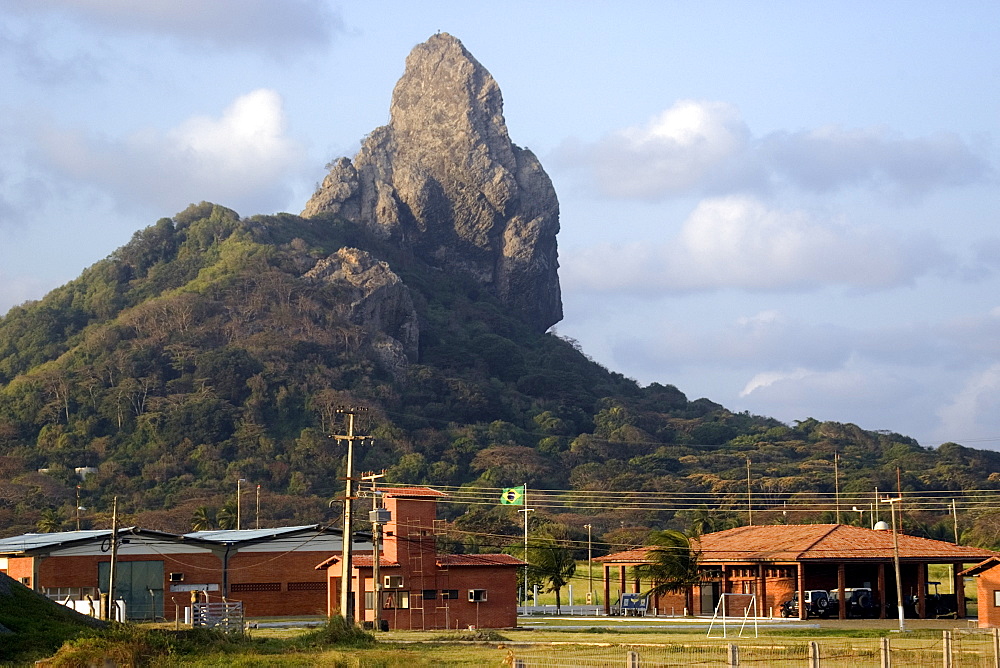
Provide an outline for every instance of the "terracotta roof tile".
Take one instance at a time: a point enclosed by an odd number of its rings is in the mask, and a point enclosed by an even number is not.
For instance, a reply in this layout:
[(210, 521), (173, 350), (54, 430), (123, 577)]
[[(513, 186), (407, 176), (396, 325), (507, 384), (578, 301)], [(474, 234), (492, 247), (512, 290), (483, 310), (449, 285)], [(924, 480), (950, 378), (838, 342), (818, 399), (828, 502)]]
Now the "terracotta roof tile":
[(525, 562), (510, 555), (504, 554), (474, 554), (450, 555), (439, 555), (437, 559), (437, 564), (442, 567), (483, 566), (520, 566), (525, 564)]
[(427, 487), (379, 487), (378, 490), (382, 495), (390, 497), (445, 497), (449, 494)]
[[(782, 525), (746, 526), (704, 535), (695, 544), (701, 547), (701, 563), (744, 561), (787, 562), (845, 560), (871, 560), (884, 561), (893, 559), (893, 536), (891, 532), (874, 530), (846, 525), (817, 524), (813, 525)], [(899, 534), (900, 559), (905, 560), (938, 560), (943, 563), (977, 562), (997, 554), (989, 550), (962, 546), (931, 539)], [(606, 563), (642, 563), (649, 548), (639, 548), (601, 557), (596, 560)]]

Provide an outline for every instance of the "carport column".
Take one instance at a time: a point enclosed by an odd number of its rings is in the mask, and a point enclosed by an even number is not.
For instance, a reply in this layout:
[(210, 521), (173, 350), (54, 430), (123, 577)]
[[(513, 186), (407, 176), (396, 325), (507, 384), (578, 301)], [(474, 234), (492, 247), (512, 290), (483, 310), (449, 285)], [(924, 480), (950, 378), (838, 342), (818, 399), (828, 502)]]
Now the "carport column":
[(926, 601), (927, 579), (927, 563), (917, 563), (917, 570), (918, 602), (917, 613), (920, 619), (926, 619)]
[(846, 587), (845, 562), (839, 562), (837, 570), (837, 579), (839, 594), (838, 615), (838, 619), (842, 620), (846, 619), (847, 606)]
[(964, 591), (964, 577), (959, 574), (963, 571), (962, 564), (952, 564), (952, 578), (953, 590), (956, 595), (956, 602), (957, 618), (961, 619), (967, 617), (967, 612)]
[(610, 565), (606, 563), (603, 566), (603, 576), (604, 598), (603, 602), (604, 612), (605, 615), (610, 615)]
[(800, 561), (797, 566), (798, 572), (798, 581), (797, 585), (798, 591), (798, 603), (799, 619), (803, 620), (807, 619), (807, 610), (804, 599), (805, 599), (805, 584), (804, 563)]
[(619, 592), (620, 598), (627, 592), (626, 569), (626, 565), (623, 564), (619, 566)]
[(887, 603), (886, 590), (885, 563), (878, 563), (877, 581), (879, 614), (879, 619), (886, 619), (886, 601)]
[(768, 615), (766, 577), (766, 569), (764, 563), (760, 563), (758, 566), (759, 583), (757, 601), (757, 616), (762, 617)]

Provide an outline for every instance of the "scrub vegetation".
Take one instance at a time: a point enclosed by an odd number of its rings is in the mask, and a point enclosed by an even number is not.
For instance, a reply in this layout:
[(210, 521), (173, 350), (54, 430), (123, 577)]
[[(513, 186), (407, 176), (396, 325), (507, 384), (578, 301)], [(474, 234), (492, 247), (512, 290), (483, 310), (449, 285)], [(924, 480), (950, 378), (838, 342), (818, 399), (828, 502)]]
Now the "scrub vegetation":
[[(874, 489), (895, 490), (899, 466), (903, 492), (1000, 489), (1000, 454), (951, 444), (928, 450), (907, 436), (807, 418), (793, 424), (730, 410), (705, 398), (691, 400), (672, 385), (640, 385), (590, 360), (575, 342), (553, 332), (538, 334), (482, 289), (333, 217), (302, 218), (287, 214), (243, 218), (223, 207), (203, 202), (136, 233), (132, 241), (40, 301), (20, 305), (0, 319), (0, 523), (7, 533), (74, 529), (79, 490), (82, 528), (107, 528), (112, 496), (118, 496), (123, 523), (177, 532), (231, 525), (238, 478), (262, 485), (262, 526), (337, 521), (338, 509), (328, 503), (340, 490), (344, 451), (329, 437), (340, 429), (336, 407), (361, 404), (371, 409), (363, 428), (375, 445), (358, 449), (356, 470), (386, 470), (384, 482), (495, 489), (511, 486), (596, 493), (611, 501), (630, 491), (678, 494), (683, 507), (542, 508), (531, 516), (532, 532), (571, 540), (577, 559), (585, 557), (586, 523), (592, 524), (596, 554), (643, 542), (651, 530), (711, 531), (744, 523), (748, 457), (752, 457), (756, 522), (836, 522), (832, 509), (796, 510), (799, 499), (821, 494), (871, 495)], [(348, 319), (342, 289), (302, 277), (309, 267), (344, 246), (360, 248), (387, 263), (409, 288), (420, 323), (419, 360), (399, 369), (381, 364), (364, 325)], [(522, 529), (516, 508), (448, 503), (440, 511), (454, 533), (444, 547), (458, 552), (495, 551), (516, 543)], [(965, 512), (960, 526), (965, 544), (1000, 545), (1000, 513)], [(942, 511), (909, 508), (903, 522), (910, 533), (952, 540), (953, 520)], [(75, 468), (96, 469), (81, 483)], [(698, 495), (710, 495), (712, 505), (699, 506)], [(848, 512), (840, 521), (862, 521)]]

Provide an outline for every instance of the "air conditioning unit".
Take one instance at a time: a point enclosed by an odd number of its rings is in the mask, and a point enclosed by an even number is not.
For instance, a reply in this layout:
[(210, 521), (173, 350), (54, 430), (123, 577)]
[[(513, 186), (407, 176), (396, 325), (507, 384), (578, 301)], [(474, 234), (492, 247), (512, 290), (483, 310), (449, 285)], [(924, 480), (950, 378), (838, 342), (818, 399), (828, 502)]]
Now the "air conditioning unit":
[(403, 587), (403, 576), (399, 575), (385, 575), (383, 581), (383, 585), (385, 589), (399, 589)]
[(487, 590), (481, 589), (469, 589), (468, 592), (468, 602), (487, 602)]

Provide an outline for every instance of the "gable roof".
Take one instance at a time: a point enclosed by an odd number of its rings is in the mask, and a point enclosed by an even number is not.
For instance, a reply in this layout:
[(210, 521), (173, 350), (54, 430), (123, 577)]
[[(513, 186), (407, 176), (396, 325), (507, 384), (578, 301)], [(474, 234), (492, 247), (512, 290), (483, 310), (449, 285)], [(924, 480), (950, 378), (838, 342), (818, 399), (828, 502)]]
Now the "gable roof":
[[(884, 561), (894, 559), (893, 533), (846, 525), (828, 524), (808, 525), (779, 525), (747, 526), (706, 534), (699, 539), (692, 539), (693, 546), (701, 550), (701, 562), (706, 564), (739, 561), (752, 562)], [(898, 534), (900, 560), (948, 563), (977, 562), (998, 554), (989, 550), (963, 546), (922, 537)], [(644, 562), (651, 547), (642, 547), (597, 558), (598, 562), (625, 564)]]

